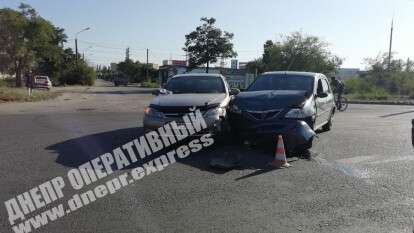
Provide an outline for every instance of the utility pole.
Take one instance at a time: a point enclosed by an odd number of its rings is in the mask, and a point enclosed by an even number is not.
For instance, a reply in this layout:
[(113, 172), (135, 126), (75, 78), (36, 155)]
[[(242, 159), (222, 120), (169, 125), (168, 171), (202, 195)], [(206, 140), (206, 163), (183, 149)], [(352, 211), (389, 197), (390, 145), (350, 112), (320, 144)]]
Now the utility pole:
[(78, 46), (77, 39), (75, 36), (75, 63), (77, 66), (78, 62)]
[(128, 61), (130, 58), (130, 50), (128, 46), (126, 49), (126, 52), (125, 61)]
[(78, 50), (77, 37), (80, 33), (91, 29), (88, 27), (86, 28), (85, 28), (75, 34), (75, 61), (77, 66), (78, 62)]
[(393, 32), (393, 22), (394, 18), (392, 18), (391, 26), (390, 35), (389, 49), (388, 60), (388, 71), (391, 67), (392, 49)]
[(147, 47), (146, 52), (146, 80), (149, 81), (150, 81), (148, 75), (149, 77), (149, 72), (148, 68), (149, 64), (148, 62), (149, 58), (149, 50)]

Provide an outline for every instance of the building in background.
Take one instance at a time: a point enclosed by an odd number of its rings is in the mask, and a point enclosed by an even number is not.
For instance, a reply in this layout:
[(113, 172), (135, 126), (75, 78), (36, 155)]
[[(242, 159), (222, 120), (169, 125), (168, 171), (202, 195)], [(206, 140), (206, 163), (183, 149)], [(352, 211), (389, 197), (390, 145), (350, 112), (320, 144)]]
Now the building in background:
[(157, 70), (159, 69), (159, 65), (154, 63), (148, 63), (149, 68)]
[(116, 72), (117, 71), (117, 67), (118, 67), (117, 63), (110, 63), (110, 67), (111, 71)]
[[(235, 69), (229, 68), (211, 67), (209, 69), (209, 73), (216, 74), (222, 74), (226, 79), (230, 87), (234, 88), (245, 89), (254, 81), (255, 75), (250, 73), (248, 73), (246, 69)], [(187, 66), (177, 65), (164, 65), (159, 68), (158, 77), (157, 82), (161, 85), (165, 84), (168, 80), (170, 78), (177, 74), (192, 73), (205, 73), (206, 71), (205, 67), (201, 67), (195, 68), (190, 70)]]
[(6, 73), (0, 73), (0, 79), (13, 78), (14, 76), (15, 75), (4, 74)]
[(171, 65), (176, 66), (185, 66), (187, 65), (187, 61), (185, 60), (163, 60), (162, 63), (163, 66)]
[[(240, 62), (236, 59), (232, 59), (230, 64), (231, 68), (226, 68), (221, 64), (219, 62), (219, 66), (209, 68), (209, 73), (218, 74), (222, 74), (226, 79), (230, 86), (234, 88), (245, 89), (253, 82), (255, 78), (255, 74), (249, 73), (246, 68), (247, 62)], [(177, 74), (192, 73), (206, 73), (206, 67), (199, 67), (191, 69), (187, 66), (187, 62), (184, 60), (173, 60), (163, 60), (162, 64), (159, 68), (157, 82), (161, 85), (165, 84), (168, 80), (170, 78)], [(222, 58), (221, 63), (225, 61)]]
[(232, 59), (231, 62), (231, 69), (238, 69), (238, 60), (236, 59)]
[(239, 62), (238, 67), (240, 69), (246, 69), (248, 62)]
[(171, 64), (173, 63), (164, 62), (169, 60), (164, 60), (163, 63), (163, 65), (159, 67), (158, 71), (158, 75), (157, 82), (158, 83), (161, 85), (165, 84), (168, 80), (170, 78), (175, 75), (180, 74), (186, 73), (187, 71), (187, 67), (185, 64), (175, 63), (175, 65)]

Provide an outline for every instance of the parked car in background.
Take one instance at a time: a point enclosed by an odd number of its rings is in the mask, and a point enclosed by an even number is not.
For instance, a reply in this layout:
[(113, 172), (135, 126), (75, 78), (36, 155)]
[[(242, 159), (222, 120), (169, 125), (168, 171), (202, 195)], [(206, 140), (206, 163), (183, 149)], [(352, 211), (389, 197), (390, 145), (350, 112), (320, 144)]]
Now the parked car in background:
[(153, 94), (157, 95), (145, 110), (145, 114), (143, 124), (145, 131), (154, 130), (171, 121), (182, 122), (181, 117), (191, 111), (190, 109), (200, 109), (208, 126), (208, 131), (213, 134), (218, 135), (229, 131), (228, 123), (227, 110), (231, 95), (241, 92), (237, 89), (230, 90), (225, 78), (219, 74), (193, 73), (195, 74), (184, 74), (173, 76), (164, 86), (165, 89), (156, 90)]
[(237, 95), (230, 105), (230, 120), (232, 128), (235, 132), (243, 138), (253, 140), (268, 137), (276, 138), (279, 134), (283, 136), (288, 152), (301, 152), (309, 149), (312, 145), (312, 141), (316, 130), (320, 129), (325, 130), (330, 130), (335, 109), (334, 97), (328, 80), (323, 74), (304, 72), (268, 72), (258, 76), (256, 80), (249, 86), (247, 90)]
[(34, 88), (44, 88), (50, 90), (52, 87), (52, 83), (49, 78), (48, 76), (37, 75), (35, 76), (34, 77)]
[(125, 74), (119, 73), (114, 75), (114, 84), (115, 86), (119, 86), (122, 85), (127, 86), (129, 82), (129, 78)]

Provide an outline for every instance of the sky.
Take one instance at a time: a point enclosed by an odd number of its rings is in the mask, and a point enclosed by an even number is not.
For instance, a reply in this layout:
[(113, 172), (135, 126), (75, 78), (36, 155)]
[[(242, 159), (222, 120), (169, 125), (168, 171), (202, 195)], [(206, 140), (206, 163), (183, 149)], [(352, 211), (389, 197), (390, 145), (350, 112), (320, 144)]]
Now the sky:
[(236, 1), (224, 0), (193, 1), (189, 0), (81, 0), (28, 0), (24, 1), (0, 0), (0, 7), (17, 8), (21, 1), (34, 7), (42, 17), (63, 28), (68, 36), (68, 41), (65, 46), (74, 48), (75, 34), (86, 27), (91, 29), (78, 34), (78, 42), (79, 52), (85, 54), (85, 58), (94, 64), (107, 64), (125, 59), (125, 49), (130, 46), (130, 57), (144, 63), (146, 59), (146, 48), (149, 48), (149, 62), (160, 64), (165, 59), (185, 59), (185, 54), (182, 49), (185, 41), (185, 36), (199, 25), (201, 17), (215, 17), (217, 26), (234, 34), (233, 44), (240, 62), (249, 61), (260, 57), (263, 51), (263, 43), (267, 40), (280, 40), (282, 34), (298, 31), (319, 37), (326, 42), (333, 53), (344, 59), (342, 67), (353, 68), (365, 68), (364, 58), (375, 57), (379, 54), (388, 51), (389, 38), (391, 21), (394, 15), (394, 31), (393, 50), (398, 58), (405, 59), (414, 56), (414, 13), (414, 0), (283, 0), (240, 0)]

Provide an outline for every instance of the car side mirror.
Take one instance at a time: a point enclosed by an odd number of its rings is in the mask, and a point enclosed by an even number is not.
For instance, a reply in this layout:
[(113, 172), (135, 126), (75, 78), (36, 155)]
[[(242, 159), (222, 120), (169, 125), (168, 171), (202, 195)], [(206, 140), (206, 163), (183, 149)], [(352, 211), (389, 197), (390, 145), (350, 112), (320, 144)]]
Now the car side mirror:
[(236, 95), (240, 93), (240, 90), (236, 88), (232, 88), (229, 93), (231, 95)]
[(160, 88), (155, 90), (154, 90), (150, 93), (153, 93), (151, 94), (156, 96), (161, 95), (166, 95), (172, 93), (166, 89), (162, 88)]

